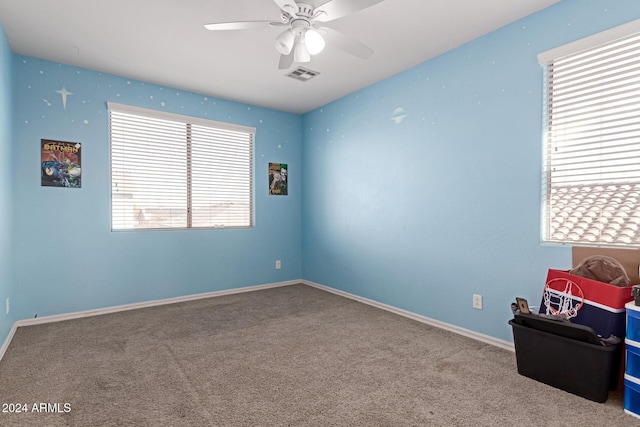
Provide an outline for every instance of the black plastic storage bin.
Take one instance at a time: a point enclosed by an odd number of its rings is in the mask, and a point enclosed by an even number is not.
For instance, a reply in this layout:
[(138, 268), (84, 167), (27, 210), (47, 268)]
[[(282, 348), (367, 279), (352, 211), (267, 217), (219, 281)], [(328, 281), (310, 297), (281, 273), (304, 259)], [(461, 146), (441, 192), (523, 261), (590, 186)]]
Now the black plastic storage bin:
[(530, 316), (516, 315), (509, 323), (513, 329), (518, 373), (549, 385), (596, 402), (606, 402), (609, 390), (615, 390), (618, 382), (618, 371), (621, 352), (621, 343), (604, 347), (592, 329), (585, 326)]

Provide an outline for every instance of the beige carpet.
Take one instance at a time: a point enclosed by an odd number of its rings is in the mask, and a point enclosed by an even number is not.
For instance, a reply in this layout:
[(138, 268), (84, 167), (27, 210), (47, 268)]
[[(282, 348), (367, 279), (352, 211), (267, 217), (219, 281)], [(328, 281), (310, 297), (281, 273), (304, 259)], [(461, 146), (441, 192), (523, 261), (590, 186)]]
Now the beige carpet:
[[(594, 403), (516, 374), (515, 354), (310, 287), (297, 285), (55, 323), (19, 328), (0, 365), (0, 402), (27, 404), (28, 413), (0, 413), (1, 426), (452, 426), (629, 426), (640, 425), (640, 420), (623, 413), (622, 392), (612, 393), (605, 404)], [(48, 403), (56, 413), (32, 412), (33, 404)]]

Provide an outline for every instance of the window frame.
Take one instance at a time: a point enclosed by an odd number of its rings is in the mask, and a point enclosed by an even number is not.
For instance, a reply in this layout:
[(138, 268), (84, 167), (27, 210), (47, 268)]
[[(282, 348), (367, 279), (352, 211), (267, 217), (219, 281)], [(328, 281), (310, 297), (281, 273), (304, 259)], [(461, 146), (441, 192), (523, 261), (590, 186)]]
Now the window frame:
[[(553, 145), (554, 137), (551, 133), (552, 125), (550, 118), (552, 114), (552, 101), (556, 101), (550, 79), (550, 69), (555, 61), (559, 61), (570, 56), (578, 56), (596, 51), (603, 46), (636, 35), (640, 35), (640, 20), (636, 20), (547, 51), (538, 55), (538, 61), (544, 68), (543, 142), (542, 173), (541, 239), (543, 243), (580, 246), (640, 248), (640, 236), (635, 235), (626, 241), (623, 235), (610, 236), (605, 235), (610, 219), (602, 219), (607, 214), (620, 215), (616, 210), (637, 208), (640, 203), (634, 195), (639, 193), (640, 185), (637, 181), (638, 169), (625, 172), (626, 182), (622, 182), (619, 176), (622, 172), (615, 170), (616, 175), (611, 178), (584, 184), (568, 182), (567, 187), (575, 187), (568, 191), (570, 203), (576, 206), (560, 212), (558, 207), (552, 205), (552, 167), (550, 163), (553, 156), (550, 151), (556, 151), (562, 145)], [(600, 228), (600, 234), (596, 236), (588, 233), (570, 239), (571, 233), (566, 234), (560, 239), (561, 232), (554, 235), (551, 223), (561, 215), (569, 215), (570, 219), (578, 218), (585, 213), (578, 210), (585, 208), (575, 201), (582, 195), (581, 190), (585, 194), (593, 193), (607, 196), (611, 195), (628, 194), (632, 196), (626, 199), (612, 196), (608, 201), (600, 202), (601, 216), (592, 220), (598, 226), (591, 226), (590, 229)], [(611, 118), (622, 115), (622, 111), (616, 110), (611, 113), (603, 113), (597, 117)], [(629, 220), (625, 220), (621, 227), (635, 227), (639, 224), (630, 222), (633, 215), (629, 215)], [(601, 153), (597, 158), (600, 165), (606, 163), (609, 157)], [(623, 143), (617, 141), (605, 147), (619, 148)], [(585, 112), (576, 108), (571, 112), (583, 114)], [(584, 161), (570, 165), (585, 166)], [(556, 180), (554, 189), (559, 187)], [(634, 158), (638, 156), (636, 147)], [(608, 81), (601, 79), (602, 84)], [(554, 207), (557, 212), (552, 214)], [(604, 150), (605, 144), (599, 150)], [(606, 200), (605, 196), (599, 200)]]
[[(133, 106), (111, 102), (107, 102), (109, 126), (109, 161), (110, 203), (110, 227), (112, 232), (131, 231), (155, 231), (188, 230), (235, 229), (247, 229), (255, 227), (255, 143), (256, 127), (224, 122)], [(184, 161), (188, 171), (184, 188), (185, 206), (187, 214), (186, 224), (182, 226), (140, 227), (131, 226), (117, 227), (114, 221), (114, 150), (112, 113), (130, 115), (140, 118), (173, 122), (185, 126)], [(193, 126), (221, 132), (229, 132), (245, 134), (249, 144), (247, 148), (248, 154), (247, 162), (248, 186), (242, 187), (249, 192), (247, 199), (249, 204), (248, 217), (248, 223), (241, 225), (230, 225), (194, 226), (191, 220), (193, 212), (192, 189), (192, 177), (194, 173), (192, 169), (192, 144), (190, 140), (191, 130)]]

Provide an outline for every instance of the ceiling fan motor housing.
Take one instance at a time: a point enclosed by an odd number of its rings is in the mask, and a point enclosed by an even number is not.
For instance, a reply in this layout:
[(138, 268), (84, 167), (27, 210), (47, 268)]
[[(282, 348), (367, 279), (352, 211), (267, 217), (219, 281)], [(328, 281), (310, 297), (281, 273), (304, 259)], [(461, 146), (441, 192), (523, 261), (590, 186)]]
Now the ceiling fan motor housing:
[(259, 21), (242, 21), (205, 24), (207, 30), (228, 30), (249, 29), (266, 24), (272, 27), (289, 27), (285, 31), (279, 34), (275, 41), (275, 47), (281, 55), (278, 67), (282, 69), (289, 68), (293, 62), (310, 62), (310, 56), (320, 53), (326, 45), (325, 37), (329, 37), (334, 46), (348, 53), (364, 59), (370, 57), (373, 52), (371, 48), (348, 36), (323, 24), (377, 4), (385, 0), (326, 0), (317, 8), (306, 2), (298, 2), (294, 0), (273, 0), (281, 10), (279, 23), (267, 20)]
[(296, 3), (298, 7), (297, 17), (302, 17), (311, 18), (314, 10), (314, 8), (310, 5), (303, 3)]

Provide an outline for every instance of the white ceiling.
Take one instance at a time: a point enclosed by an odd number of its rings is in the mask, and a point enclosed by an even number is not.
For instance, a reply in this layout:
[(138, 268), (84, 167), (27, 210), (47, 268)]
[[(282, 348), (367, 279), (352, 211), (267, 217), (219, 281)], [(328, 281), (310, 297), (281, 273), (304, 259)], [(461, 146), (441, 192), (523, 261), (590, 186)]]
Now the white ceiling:
[[(279, 54), (274, 47), (274, 39), (282, 30), (281, 26), (233, 31), (206, 31), (204, 23), (246, 20), (278, 20), (281, 9), (271, 0), (0, 0), (0, 18), (14, 53), (41, 58), (198, 93), (296, 113), (304, 113), (422, 62), (559, 1), (554, 0), (388, 0), (327, 24), (375, 49), (374, 54), (366, 60), (351, 56), (329, 45), (309, 63), (299, 64), (321, 74), (306, 83), (286, 77), (287, 70), (278, 70)], [(347, 2), (355, 0), (332, 0), (336, 2)], [(320, 0), (306, 0), (310, 4)]]

